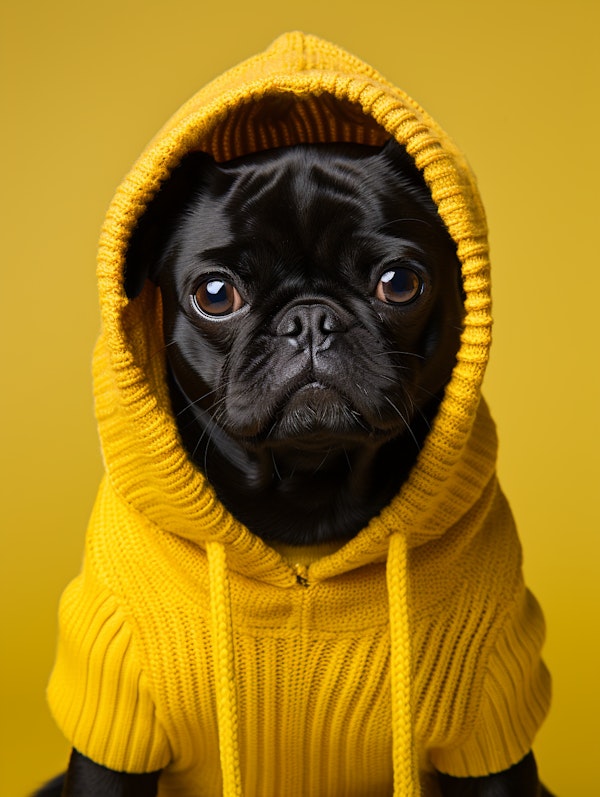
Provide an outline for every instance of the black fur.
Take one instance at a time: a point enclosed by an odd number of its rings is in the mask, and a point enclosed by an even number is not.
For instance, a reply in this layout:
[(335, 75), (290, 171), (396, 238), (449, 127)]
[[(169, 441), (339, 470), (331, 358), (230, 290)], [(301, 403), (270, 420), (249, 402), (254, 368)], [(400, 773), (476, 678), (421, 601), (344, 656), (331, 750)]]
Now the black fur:
[[(461, 329), (463, 301), (456, 250), (413, 163), (394, 141), (380, 149), (349, 145), (299, 146), (252, 155), (220, 166), (201, 152), (187, 156), (142, 217), (130, 243), (124, 287), (134, 299), (148, 277), (159, 285), (163, 298), (164, 332), (172, 401), (183, 443), (231, 512), (262, 538), (300, 544), (353, 536), (392, 498), (415, 462), (454, 365)], [(154, 797), (159, 775), (135, 776), (111, 772), (74, 752), (64, 785), (38, 795), (70, 797)], [(438, 777), (444, 797), (541, 797), (533, 754), (529, 756), (506, 772), (484, 778)], [(397, 280), (381, 282), (392, 272)]]
[(149, 773), (138, 775), (116, 772), (99, 765), (74, 750), (71, 754), (68, 772), (54, 779), (36, 793), (33, 797), (153, 797), (157, 794), (160, 772)]
[[(382, 149), (345, 145), (298, 146), (250, 156), (219, 166), (202, 154), (191, 155), (173, 177), (132, 241), (127, 273), (127, 289), (140, 287), (140, 272), (158, 281), (163, 296), (164, 326), (173, 402), (184, 444), (200, 468), (204, 469), (224, 504), (259, 537), (298, 544), (351, 537), (390, 500), (413, 465), (454, 364), (463, 314), (456, 251), (412, 162), (396, 144)], [(238, 312), (213, 319), (196, 311), (193, 298), (199, 284), (213, 274), (235, 286), (245, 304)], [(395, 267), (414, 270), (423, 290), (407, 305), (385, 303), (376, 297), (379, 279)], [(167, 236), (155, 216), (180, 219)]]
[(553, 797), (539, 781), (536, 763), (533, 754), (529, 753), (524, 759), (506, 771), (485, 777), (471, 778), (454, 778), (447, 775), (439, 774), (439, 780), (443, 797)]

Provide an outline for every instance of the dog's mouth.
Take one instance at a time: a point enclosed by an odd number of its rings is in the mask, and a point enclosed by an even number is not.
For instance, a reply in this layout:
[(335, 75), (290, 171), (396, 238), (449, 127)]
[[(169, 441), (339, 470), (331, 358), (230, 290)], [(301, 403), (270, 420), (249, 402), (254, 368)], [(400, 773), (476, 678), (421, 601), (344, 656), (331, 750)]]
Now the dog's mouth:
[(348, 398), (338, 389), (317, 381), (312, 381), (295, 390), (291, 395), (286, 396), (274, 415), (274, 419), (268, 430), (261, 436), (263, 442), (276, 443), (292, 443), (297, 448), (315, 449), (365, 438), (372, 436), (374, 431)]

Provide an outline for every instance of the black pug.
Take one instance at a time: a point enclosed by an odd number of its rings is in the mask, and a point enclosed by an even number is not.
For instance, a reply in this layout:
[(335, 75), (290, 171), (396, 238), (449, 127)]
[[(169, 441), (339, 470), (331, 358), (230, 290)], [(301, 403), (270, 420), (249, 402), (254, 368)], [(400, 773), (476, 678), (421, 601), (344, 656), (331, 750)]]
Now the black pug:
[[(162, 293), (166, 350), (172, 402), (182, 440), (193, 461), (204, 471), (224, 505), (255, 534), (268, 541), (299, 545), (352, 538), (397, 492), (417, 457), (455, 363), (463, 314), (460, 266), (453, 243), (414, 164), (394, 140), (381, 149), (355, 145), (301, 145), (248, 156), (220, 165), (201, 152), (188, 155), (159, 193), (137, 228), (128, 251), (126, 290), (130, 298), (138, 294), (146, 277), (157, 283)], [(68, 772), (38, 794), (71, 797), (150, 797), (157, 793), (159, 774), (131, 775), (109, 771), (74, 751)], [(532, 753), (506, 772), (480, 778), (455, 778), (439, 774), (439, 790), (446, 797), (538, 797), (546, 793), (539, 783)]]

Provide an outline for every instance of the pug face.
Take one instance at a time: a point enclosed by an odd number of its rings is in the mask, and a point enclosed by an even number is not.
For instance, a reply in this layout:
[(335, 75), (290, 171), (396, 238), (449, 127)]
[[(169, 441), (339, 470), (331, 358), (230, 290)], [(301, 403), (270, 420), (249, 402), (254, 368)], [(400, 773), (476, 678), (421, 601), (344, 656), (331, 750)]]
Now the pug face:
[(344, 145), (320, 145), (283, 148), (218, 165), (204, 156), (193, 166), (187, 165), (185, 200), (170, 201), (166, 230), (153, 274), (162, 292), (165, 340), (173, 400), (184, 444), (193, 460), (204, 469), (224, 501), (240, 514), (230, 481), (245, 485), (264, 501), (266, 490), (276, 505), (287, 494), (332, 496), (340, 484), (346, 501), (366, 500), (366, 519), (396, 490), (416, 457), (456, 359), (463, 309), (456, 250), (418, 173), (395, 141), (382, 149)]

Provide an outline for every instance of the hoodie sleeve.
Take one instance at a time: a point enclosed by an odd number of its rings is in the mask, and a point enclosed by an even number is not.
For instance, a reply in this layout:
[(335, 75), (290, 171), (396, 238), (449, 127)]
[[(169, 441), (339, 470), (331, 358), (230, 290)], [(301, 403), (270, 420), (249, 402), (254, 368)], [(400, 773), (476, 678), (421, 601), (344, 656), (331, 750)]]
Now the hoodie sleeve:
[(136, 653), (134, 641), (125, 617), (113, 595), (100, 588), (93, 590), (82, 574), (67, 588), (61, 601), (59, 623), (59, 641), (57, 657), (48, 690), (50, 708), (61, 730), (78, 751), (99, 764), (118, 771), (141, 773), (163, 769), (169, 761), (170, 753), (167, 738), (157, 718), (154, 705)]
[(525, 589), (516, 614), (512, 612), (498, 637), (487, 663), (479, 707), (474, 723), (457, 746), (445, 749), (437, 749), (430, 752), (431, 761), (438, 771), (457, 777), (476, 777), (502, 771), (519, 762), (531, 749), (534, 738), (548, 711), (551, 691), (550, 676), (541, 658), (540, 652), (544, 639), (544, 624), (541, 611), (533, 595)]

